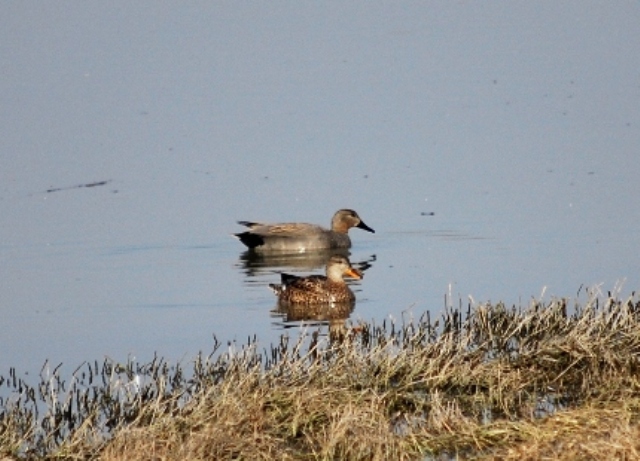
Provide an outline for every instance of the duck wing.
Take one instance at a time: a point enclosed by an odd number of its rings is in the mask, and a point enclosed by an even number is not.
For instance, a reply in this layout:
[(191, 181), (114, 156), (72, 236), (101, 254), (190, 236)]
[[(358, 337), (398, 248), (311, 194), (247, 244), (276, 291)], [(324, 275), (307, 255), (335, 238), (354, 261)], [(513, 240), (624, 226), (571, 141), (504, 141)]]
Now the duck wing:
[(281, 274), (282, 284), (286, 286), (287, 289), (293, 289), (310, 293), (323, 293), (326, 289), (327, 276), (319, 275), (314, 275), (306, 277), (299, 277), (289, 274)]
[(320, 226), (306, 223), (287, 223), (271, 224), (243, 221), (238, 221), (239, 224), (249, 228), (251, 233), (267, 237), (295, 237), (303, 235), (326, 232), (327, 230)]

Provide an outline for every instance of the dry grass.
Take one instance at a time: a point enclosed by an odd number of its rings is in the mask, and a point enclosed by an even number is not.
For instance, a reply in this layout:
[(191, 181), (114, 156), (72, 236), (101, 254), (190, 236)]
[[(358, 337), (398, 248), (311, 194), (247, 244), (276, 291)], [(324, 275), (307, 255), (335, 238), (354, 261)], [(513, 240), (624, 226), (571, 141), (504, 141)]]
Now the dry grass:
[(640, 406), (640, 399), (635, 398), (616, 402), (609, 402), (582, 406), (578, 408), (561, 412), (543, 420), (518, 422), (517, 431), (521, 433), (520, 441), (509, 446), (504, 446), (484, 459), (519, 460), (523, 461), (543, 459), (562, 460), (590, 459), (595, 460), (609, 459), (624, 460), (640, 459), (640, 428), (638, 421)]
[[(317, 337), (291, 345), (286, 342), (259, 354), (254, 343), (234, 352), (217, 352), (214, 359), (199, 359), (188, 379), (181, 370), (155, 365), (146, 369), (151, 378), (139, 390), (114, 397), (113, 377), (117, 375), (112, 368), (108, 391), (95, 400), (101, 405), (66, 407), (84, 415), (71, 427), (52, 424), (37, 439), (38, 426), (23, 407), (4, 408), (0, 421), (0, 457), (129, 460), (297, 459), (396, 460), (433, 459), (640, 459), (640, 302), (608, 299), (601, 302), (596, 299), (568, 311), (563, 299), (519, 310), (488, 304), (463, 312), (454, 309), (433, 324), (428, 317), (401, 325), (359, 325), (339, 342)], [(119, 371), (131, 379), (136, 374), (129, 368)], [(51, 436), (56, 426), (61, 438)]]

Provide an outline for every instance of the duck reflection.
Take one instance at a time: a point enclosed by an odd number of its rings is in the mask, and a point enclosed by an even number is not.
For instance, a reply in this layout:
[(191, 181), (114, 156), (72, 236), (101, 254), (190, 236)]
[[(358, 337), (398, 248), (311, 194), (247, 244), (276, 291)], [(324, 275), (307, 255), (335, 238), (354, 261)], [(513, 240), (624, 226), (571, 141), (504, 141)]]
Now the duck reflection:
[(321, 324), (329, 323), (331, 324), (343, 322), (348, 319), (355, 307), (355, 301), (351, 302), (339, 303), (328, 304), (328, 303), (311, 305), (299, 304), (285, 304), (278, 302), (277, 306), (271, 313), (282, 316), (284, 322), (288, 323), (297, 322), (317, 322)]
[[(348, 259), (350, 255), (349, 249), (323, 250), (313, 252), (297, 254), (265, 254), (257, 253), (251, 250), (243, 252), (240, 256), (238, 265), (242, 270), (246, 277), (255, 277), (267, 274), (269, 275), (273, 273), (273, 269), (283, 268), (290, 270), (304, 272), (316, 270), (326, 266), (332, 256), (342, 256)], [(353, 266), (362, 272), (366, 271), (376, 260), (376, 255), (372, 255), (364, 259), (353, 263)]]
[(262, 272), (264, 268), (275, 268), (284, 267), (291, 268), (302, 271), (312, 271), (325, 266), (331, 257), (335, 255), (340, 255), (349, 258), (349, 249), (342, 249), (340, 250), (323, 250), (312, 252), (296, 254), (278, 253), (265, 254), (256, 252), (252, 250), (247, 250), (241, 254), (239, 260), (247, 276), (255, 276)]

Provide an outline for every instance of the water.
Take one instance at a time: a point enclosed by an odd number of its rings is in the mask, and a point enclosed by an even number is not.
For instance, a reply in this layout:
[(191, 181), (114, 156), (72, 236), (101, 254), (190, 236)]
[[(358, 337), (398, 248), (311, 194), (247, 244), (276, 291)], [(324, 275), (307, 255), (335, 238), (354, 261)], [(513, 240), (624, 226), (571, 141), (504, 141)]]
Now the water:
[(628, 295), (639, 286), (640, 208), (637, 203), (640, 133), (638, 67), (640, 8), (636, 5), (584, 8), (581, 3), (537, 5), (457, 5), (437, 2), (423, 5), (336, 6), (330, 12), (318, 5), (163, 7), (152, 11), (81, 4), (63, 13), (57, 7), (13, 5), (0, 21), (4, 77), (0, 83), (0, 161), (0, 313), (4, 325), (0, 350), (0, 376), (12, 367), (33, 376), (47, 359), (70, 373), (85, 360), (151, 360), (155, 352), (171, 361), (187, 361), (211, 348), (214, 338), (242, 343), (255, 334), (265, 345), (299, 329), (274, 313), (275, 298), (267, 287), (284, 271), (302, 274), (323, 272), (319, 262), (249, 265), (241, 244), (230, 235), (241, 230), (236, 220), (301, 221), (327, 225), (337, 208), (354, 208), (377, 233), (352, 230), (351, 261), (368, 265), (364, 279), (351, 285), (358, 298), (351, 322), (417, 317), (428, 309), (436, 317), (446, 301), (528, 303), (531, 298), (574, 297), (588, 287)]

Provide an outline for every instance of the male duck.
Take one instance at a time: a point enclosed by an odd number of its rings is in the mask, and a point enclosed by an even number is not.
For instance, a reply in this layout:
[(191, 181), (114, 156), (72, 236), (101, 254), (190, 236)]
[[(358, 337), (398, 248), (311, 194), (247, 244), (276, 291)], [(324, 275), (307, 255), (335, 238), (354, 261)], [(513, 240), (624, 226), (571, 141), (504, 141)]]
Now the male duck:
[(354, 210), (346, 209), (341, 209), (334, 214), (330, 230), (317, 225), (305, 223), (287, 223), (271, 224), (242, 221), (237, 222), (249, 228), (250, 230), (233, 235), (249, 248), (260, 253), (266, 253), (276, 251), (294, 253), (300, 253), (325, 249), (351, 248), (351, 241), (348, 235), (349, 228), (356, 227), (374, 233), (373, 229), (366, 225)]
[(318, 275), (313, 275), (306, 277), (300, 277), (288, 274), (281, 274), (281, 285), (269, 284), (270, 287), (278, 297), (280, 304), (328, 304), (351, 303), (355, 302), (355, 295), (346, 284), (342, 276), (346, 275), (356, 279), (362, 279), (363, 275), (360, 271), (352, 267), (348, 259), (340, 254), (330, 257), (326, 267), (326, 276)]

